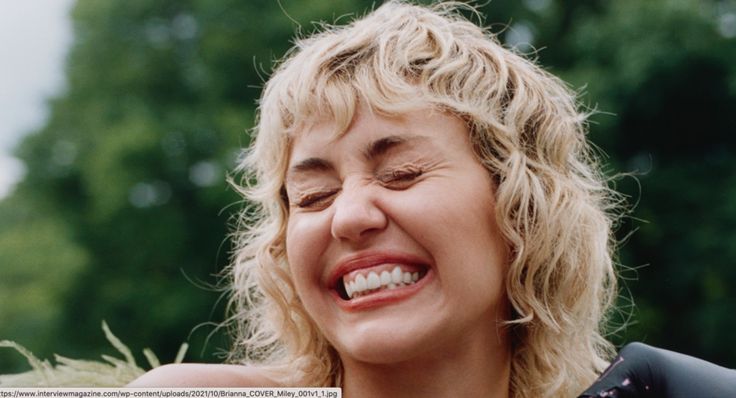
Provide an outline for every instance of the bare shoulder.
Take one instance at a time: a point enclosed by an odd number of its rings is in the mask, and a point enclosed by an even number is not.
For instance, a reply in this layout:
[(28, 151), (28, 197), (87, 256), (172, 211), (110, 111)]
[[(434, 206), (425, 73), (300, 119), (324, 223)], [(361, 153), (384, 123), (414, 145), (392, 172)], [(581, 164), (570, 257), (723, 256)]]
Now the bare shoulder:
[(214, 364), (170, 364), (155, 368), (130, 383), (127, 387), (280, 387), (263, 370), (253, 366)]

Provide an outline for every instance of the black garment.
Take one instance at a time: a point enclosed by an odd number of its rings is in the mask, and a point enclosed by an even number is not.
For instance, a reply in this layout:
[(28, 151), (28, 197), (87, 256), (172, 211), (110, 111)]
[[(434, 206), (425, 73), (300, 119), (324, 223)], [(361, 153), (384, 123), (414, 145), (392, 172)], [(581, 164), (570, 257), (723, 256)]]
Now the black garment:
[(591, 397), (596, 398), (608, 397), (621, 398), (655, 397), (668, 398), (736, 398), (736, 370), (729, 369), (692, 357), (640, 343), (630, 343), (622, 349), (609, 367), (594, 384), (577, 398)]

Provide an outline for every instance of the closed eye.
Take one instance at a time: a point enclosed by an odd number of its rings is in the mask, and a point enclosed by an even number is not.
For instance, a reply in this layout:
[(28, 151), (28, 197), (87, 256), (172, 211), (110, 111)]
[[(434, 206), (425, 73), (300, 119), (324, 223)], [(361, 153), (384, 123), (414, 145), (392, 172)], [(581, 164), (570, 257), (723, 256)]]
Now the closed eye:
[(407, 188), (417, 180), (424, 172), (422, 169), (414, 166), (406, 166), (408, 167), (395, 168), (386, 170), (377, 175), (378, 180), (385, 186), (392, 189), (403, 189)]
[(298, 208), (313, 209), (317, 209), (325, 207), (329, 205), (334, 198), (334, 196), (337, 192), (337, 190), (332, 190), (328, 191), (324, 191), (309, 193), (299, 196), (295, 204)]

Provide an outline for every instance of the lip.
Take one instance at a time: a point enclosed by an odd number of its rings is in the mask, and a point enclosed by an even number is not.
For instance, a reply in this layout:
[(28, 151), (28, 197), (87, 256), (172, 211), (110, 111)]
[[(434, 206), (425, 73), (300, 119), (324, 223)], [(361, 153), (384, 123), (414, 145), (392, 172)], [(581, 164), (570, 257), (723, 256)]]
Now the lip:
[[(426, 260), (412, 254), (389, 251), (373, 251), (357, 253), (346, 257), (339, 261), (336, 267), (330, 272), (327, 282), (327, 286), (331, 294), (340, 307), (348, 311), (352, 311), (389, 303), (403, 299), (413, 294), (422, 288), (433, 276), (432, 268)], [(382, 264), (403, 264), (419, 266), (427, 269), (424, 277), (414, 284), (397, 289), (380, 291), (369, 295), (348, 300), (342, 299), (337, 291), (337, 283), (344, 275), (356, 270), (374, 267)]]

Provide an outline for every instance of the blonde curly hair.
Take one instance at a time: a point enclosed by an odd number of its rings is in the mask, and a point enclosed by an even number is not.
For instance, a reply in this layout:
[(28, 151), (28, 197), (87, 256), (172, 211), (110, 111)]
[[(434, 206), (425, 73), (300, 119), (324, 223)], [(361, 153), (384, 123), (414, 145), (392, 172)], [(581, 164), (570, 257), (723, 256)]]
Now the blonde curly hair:
[(611, 233), (618, 198), (609, 188), (585, 136), (587, 114), (578, 110), (576, 95), (565, 84), (529, 60), (501, 46), (493, 34), (462, 17), (458, 4), (445, 3), (433, 6), (414, 5), (391, 0), (369, 14), (343, 27), (324, 26), (320, 33), (298, 41), (276, 69), (263, 91), (252, 144), (240, 167), (245, 176), (238, 188), (249, 205), (242, 213), (236, 237), (236, 249), (230, 274), (232, 318), (237, 334), (231, 360), (259, 365), (287, 385), (340, 386), (343, 369), (338, 355), (321, 334), (297, 297), (285, 255), (285, 236), (288, 211), (283, 189), (291, 136), (317, 117), (329, 117), (346, 130), (360, 103), (386, 114), (397, 114), (424, 106), (439, 108), (464, 119), (476, 154), (495, 181), (496, 219), (512, 254), (505, 285), (514, 316), (508, 320), (512, 338), (511, 397), (553, 397), (576, 395), (596, 379), (613, 353), (612, 345), (602, 336), (605, 319), (617, 292), (612, 257), (614, 243)]

